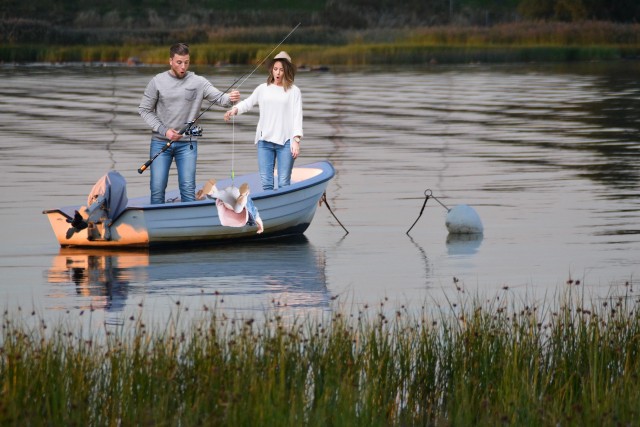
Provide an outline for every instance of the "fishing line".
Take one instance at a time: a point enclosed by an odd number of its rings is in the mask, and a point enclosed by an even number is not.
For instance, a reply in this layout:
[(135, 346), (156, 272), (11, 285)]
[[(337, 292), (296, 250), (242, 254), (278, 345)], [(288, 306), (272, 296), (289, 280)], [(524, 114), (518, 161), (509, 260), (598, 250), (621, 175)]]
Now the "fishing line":
[[(193, 120), (185, 124), (178, 132), (182, 136), (186, 131), (191, 135), (192, 128), (197, 131), (200, 136), (201, 134), (201, 129), (197, 127), (194, 127), (196, 121), (206, 112), (224, 95), (241, 79), (244, 75), (237, 79), (224, 91), (219, 93), (215, 99), (211, 101), (208, 107), (203, 111)], [(162, 149), (158, 152), (138, 169), (138, 173), (141, 174), (148, 168), (157, 157), (171, 147), (171, 145), (176, 141), (169, 140)]]
[[(186, 132), (188, 132), (193, 128), (195, 123), (224, 95), (240, 81), (246, 74), (245, 73), (237, 79), (224, 91), (219, 94), (214, 100), (210, 102), (209, 106), (203, 111), (193, 120), (187, 123), (178, 132), (181, 136)], [(242, 86), (244, 83), (273, 53), (302, 23), (298, 23), (272, 50), (251, 72), (251, 73), (242, 80), (236, 87), (236, 89)], [(164, 147), (138, 169), (138, 173), (141, 174), (146, 170), (157, 157), (171, 147), (171, 146), (175, 141), (171, 140), (166, 143)], [(232, 181), (234, 176), (233, 163), (233, 158), (232, 161)], [(234, 144), (235, 140), (231, 143)]]
[(277, 48), (281, 46), (284, 42), (301, 24), (302, 23), (298, 23), (272, 50), (253, 70), (237, 87), (241, 87), (247, 79), (251, 77), (256, 70), (270, 57)]
[[(269, 59), (275, 50), (279, 48), (302, 23), (298, 23), (277, 45), (273, 48), (269, 54), (264, 57), (264, 59), (234, 88), (236, 89), (240, 88), (255, 72), (259, 68), (263, 65), (266, 60)], [(231, 176), (232, 186), (234, 185), (235, 169), (234, 170), (235, 147), (235, 114), (232, 118), (232, 148), (231, 171)], [(238, 78), (234, 84), (239, 80)]]
[(234, 186), (235, 171), (234, 167), (235, 151), (235, 118), (232, 118), (232, 149), (231, 170), (231, 176), (232, 186)]

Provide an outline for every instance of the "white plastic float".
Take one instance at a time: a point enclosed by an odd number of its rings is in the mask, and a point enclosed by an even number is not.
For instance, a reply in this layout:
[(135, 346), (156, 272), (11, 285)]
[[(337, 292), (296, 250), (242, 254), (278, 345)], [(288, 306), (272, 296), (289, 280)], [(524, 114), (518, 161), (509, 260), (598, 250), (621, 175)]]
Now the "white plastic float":
[(450, 234), (483, 234), (483, 225), (479, 215), (473, 208), (465, 204), (458, 205), (448, 210), (445, 221), (446, 227)]
[(471, 207), (465, 204), (458, 205), (450, 209), (434, 196), (432, 194), (431, 190), (427, 189), (425, 192), (425, 200), (419, 215), (413, 224), (406, 233), (408, 235), (411, 230), (419, 220), (423, 213), (427, 202), (429, 198), (435, 199), (441, 206), (447, 210), (445, 222), (446, 227), (450, 235), (482, 235), (484, 230), (482, 222), (477, 212)]

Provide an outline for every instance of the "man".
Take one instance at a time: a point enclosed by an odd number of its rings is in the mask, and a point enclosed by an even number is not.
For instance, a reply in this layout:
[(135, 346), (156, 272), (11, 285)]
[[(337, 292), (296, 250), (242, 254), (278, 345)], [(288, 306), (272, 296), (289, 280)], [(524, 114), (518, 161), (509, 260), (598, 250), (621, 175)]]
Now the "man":
[(240, 93), (234, 90), (229, 94), (224, 94), (217, 89), (205, 78), (188, 71), (190, 63), (189, 45), (182, 43), (177, 43), (170, 47), (169, 70), (156, 75), (147, 85), (138, 110), (140, 115), (152, 129), (152, 135), (150, 149), (150, 158), (158, 153), (170, 141), (175, 141), (167, 150), (156, 158), (151, 166), (150, 191), (151, 189), (151, 204), (165, 203), (165, 195), (171, 163), (175, 159), (177, 169), (181, 202), (195, 201), (197, 141), (195, 136), (182, 135), (178, 132), (187, 123), (194, 120), (198, 117), (204, 99), (224, 107), (229, 107), (240, 99)]

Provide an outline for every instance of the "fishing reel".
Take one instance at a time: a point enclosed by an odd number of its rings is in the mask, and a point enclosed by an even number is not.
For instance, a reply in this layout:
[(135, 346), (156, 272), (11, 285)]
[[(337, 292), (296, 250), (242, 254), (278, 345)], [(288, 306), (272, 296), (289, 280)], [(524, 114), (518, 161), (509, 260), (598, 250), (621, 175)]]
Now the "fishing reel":
[(199, 126), (193, 126), (189, 128), (184, 132), (184, 135), (191, 136), (195, 136), (197, 137), (202, 136), (203, 129)]

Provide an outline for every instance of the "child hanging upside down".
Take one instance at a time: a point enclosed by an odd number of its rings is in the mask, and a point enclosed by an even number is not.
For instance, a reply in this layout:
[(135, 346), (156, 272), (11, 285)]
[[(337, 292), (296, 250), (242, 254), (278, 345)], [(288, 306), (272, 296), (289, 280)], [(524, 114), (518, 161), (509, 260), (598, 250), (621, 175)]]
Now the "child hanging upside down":
[(238, 188), (232, 185), (220, 191), (216, 186), (216, 179), (211, 179), (204, 184), (202, 189), (197, 192), (196, 196), (197, 200), (202, 200), (208, 197), (215, 198), (220, 221), (223, 226), (240, 227), (247, 225), (252, 226), (257, 226), (257, 233), (260, 234), (264, 231), (264, 226), (259, 214), (258, 210), (249, 196), (250, 191), (247, 183), (244, 183)]

